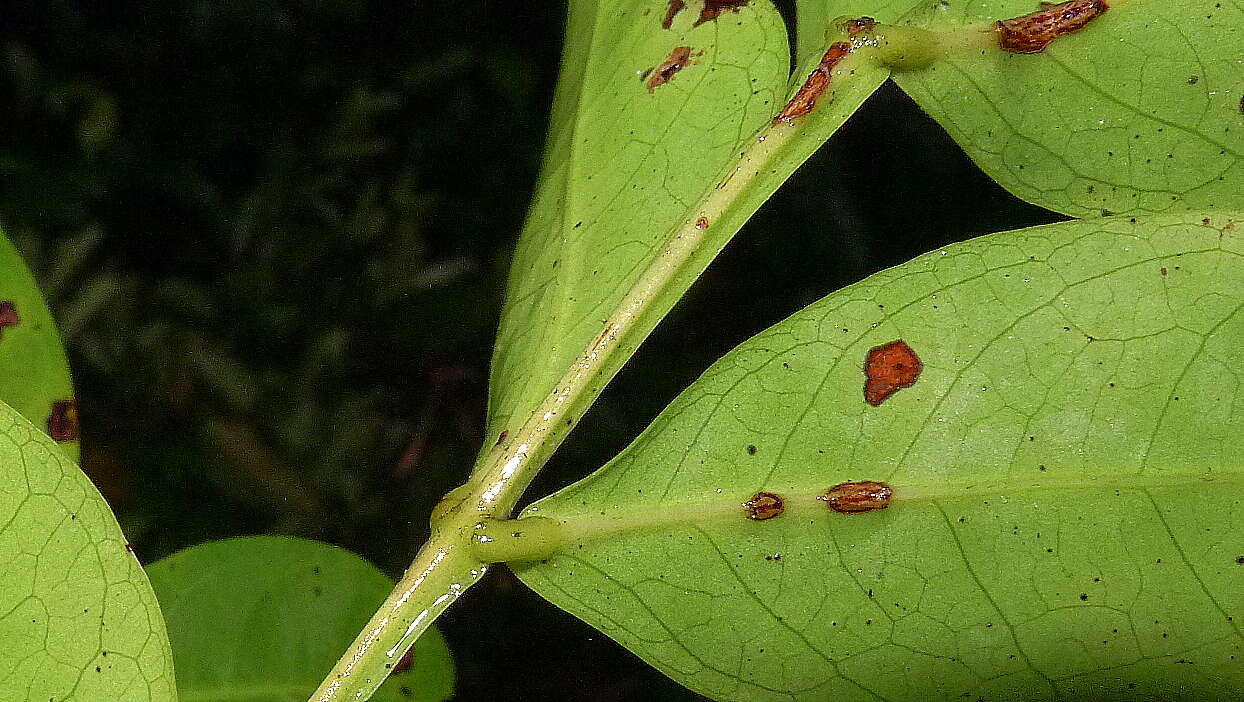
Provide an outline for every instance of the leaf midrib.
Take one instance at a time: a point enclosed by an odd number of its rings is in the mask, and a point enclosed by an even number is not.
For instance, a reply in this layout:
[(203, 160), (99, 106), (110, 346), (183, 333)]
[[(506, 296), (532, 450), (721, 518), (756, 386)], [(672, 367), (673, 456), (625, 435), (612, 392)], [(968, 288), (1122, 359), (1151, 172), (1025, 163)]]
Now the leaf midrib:
[[(1081, 476), (1063, 479), (1047, 477), (993, 481), (965, 481), (914, 483), (891, 482), (894, 493), (889, 509), (857, 514), (840, 514), (830, 511), (818, 497), (834, 484), (827, 479), (816, 483), (756, 485), (756, 489), (779, 494), (785, 502), (784, 514), (759, 525), (811, 518), (862, 519), (913, 506), (952, 500), (978, 498), (986, 505), (992, 498), (1006, 503), (1014, 497), (1047, 494), (1111, 491), (1145, 492), (1152, 489), (1174, 488), (1195, 489), (1244, 484), (1244, 466), (1229, 471), (1216, 473), (1175, 471), (1142, 475), (1110, 476), (1097, 479)], [(706, 500), (660, 501), (644, 503), (613, 503), (609, 508), (590, 512), (558, 513), (553, 505), (543, 504), (538, 517), (560, 521), (558, 535), (538, 548), (536, 543), (529, 544), (533, 554), (517, 560), (545, 557), (572, 545), (601, 540), (629, 532), (690, 525), (696, 526), (733, 520), (743, 523), (748, 521), (743, 503), (755, 492), (737, 493), (724, 491)]]

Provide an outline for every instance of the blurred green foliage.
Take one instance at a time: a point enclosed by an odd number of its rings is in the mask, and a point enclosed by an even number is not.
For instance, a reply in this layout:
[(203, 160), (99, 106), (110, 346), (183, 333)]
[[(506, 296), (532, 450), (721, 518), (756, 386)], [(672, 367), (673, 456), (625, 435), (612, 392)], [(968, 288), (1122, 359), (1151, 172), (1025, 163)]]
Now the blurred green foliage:
[[(325, 538), (400, 570), (408, 548), (387, 553), (372, 535), (406, 522), (400, 541), (421, 539), (429, 506), (462, 476), (477, 445), (486, 367), (509, 247), (533, 181), (557, 41), (560, 8), (549, 7), (526, 19), (547, 35), (535, 50), (495, 39), (514, 30), (514, 17), (497, 18), (486, 8), (412, 12), (407, 4), (343, 2), (48, 4), (7, 15), (3, 58), (4, 114), (0, 147), (0, 216), (42, 283), (71, 352), (88, 448), (83, 464), (113, 503), (127, 532), (149, 560), (204, 538), (271, 531)], [(443, 31), (458, 37), (451, 48), (440, 41)]]

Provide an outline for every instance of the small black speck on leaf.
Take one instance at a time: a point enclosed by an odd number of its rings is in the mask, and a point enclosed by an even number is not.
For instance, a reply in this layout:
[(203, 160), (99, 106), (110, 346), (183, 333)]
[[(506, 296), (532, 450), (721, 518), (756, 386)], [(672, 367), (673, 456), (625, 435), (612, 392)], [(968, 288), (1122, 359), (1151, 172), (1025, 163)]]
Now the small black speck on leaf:
[(750, 455), (756, 455), (757, 451), (757, 447), (754, 445), (748, 445), (746, 448), (747, 453)]

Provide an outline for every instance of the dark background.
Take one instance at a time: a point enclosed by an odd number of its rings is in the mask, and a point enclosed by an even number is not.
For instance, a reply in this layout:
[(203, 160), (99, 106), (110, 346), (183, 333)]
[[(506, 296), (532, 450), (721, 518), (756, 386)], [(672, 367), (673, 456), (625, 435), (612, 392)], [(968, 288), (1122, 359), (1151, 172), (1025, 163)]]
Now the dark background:
[[(28, 258), (62, 327), (75, 375), (83, 425), (83, 467), (104, 493), (145, 564), (195, 543), (236, 535), (280, 533), (325, 540), (361, 554), (397, 577), (427, 534), (427, 515), (438, 498), (464, 480), (482, 438), (488, 365), (509, 259), (535, 181), (558, 64), (564, 9), (558, 2), (326, 0), (77, 3), (48, 0), (6, 8), (0, 26), (0, 223)], [(886, 86), (754, 217), (606, 392), (532, 488), (538, 496), (583, 476), (619, 450), (712, 361), (744, 339), (837, 288), (946, 242), (1057, 219), (1007, 195), (976, 169), (942, 131), (893, 86)], [(698, 700), (587, 626), (538, 599), (504, 568), (497, 568), (439, 621), (457, 660), (460, 700)]]

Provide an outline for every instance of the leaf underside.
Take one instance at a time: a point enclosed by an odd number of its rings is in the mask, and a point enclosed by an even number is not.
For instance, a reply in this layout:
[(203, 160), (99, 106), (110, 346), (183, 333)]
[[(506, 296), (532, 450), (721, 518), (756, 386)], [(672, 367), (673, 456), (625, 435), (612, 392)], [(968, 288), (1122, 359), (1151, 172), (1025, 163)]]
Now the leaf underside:
[(46, 436), (14, 410), (0, 402), (0, 568), (0, 700), (162, 702), (175, 700), (172, 660), (159, 607), (145, 575), (102, 497), (76, 465)]
[[(547, 561), (514, 564), (519, 577), (544, 597), (590, 623), (686, 686), (720, 700), (1135, 699), (1234, 699), (1244, 691), (1244, 406), (1239, 370), (1244, 364), (1244, 217), (1214, 214), (1085, 220), (990, 235), (927, 254), (829, 296), (746, 342), (715, 364), (618, 457), (589, 477), (535, 504), (531, 512), (562, 521), (569, 541)], [(924, 362), (918, 381), (874, 406), (864, 402), (862, 363), (869, 348), (903, 339)], [(895, 491), (890, 508), (859, 514), (831, 513), (817, 495), (849, 479), (886, 481)], [(786, 513), (765, 521), (750, 521), (742, 504), (761, 489), (783, 497)]]
[[(940, 123), (986, 173), (1018, 197), (1043, 207), (1074, 216), (1244, 209), (1244, 65), (1239, 48), (1244, 44), (1244, 6), (1217, 0), (1128, 0), (1110, 3), (1110, 9), (1079, 31), (1058, 38), (1039, 54), (1014, 54), (992, 48), (947, 48), (943, 57), (923, 70), (895, 74), (894, 79), (933, 118)], [(884, 18), (942, 31), (978, 26), (991, 37), (992, 21), (1022, 15), (1038, 8), (1029, 0), (942, 0), (914, 4), (904, 15)]]
[(73, 389), (66, 357), (54, 320), (32, 275), (14, 246), (0, 233), (0, 370), (0, 401), (8, 404), (46, 434), (49, 430), (49, 418), (59, 412), (58, 423), (61, 450), (75, 460), (78, 456), (78, 442), (76, 438), (76, 409), (72, 410), (73, 418), (65, 417), (66, 409), (57, 410), (56, 405), (73, 399)]

